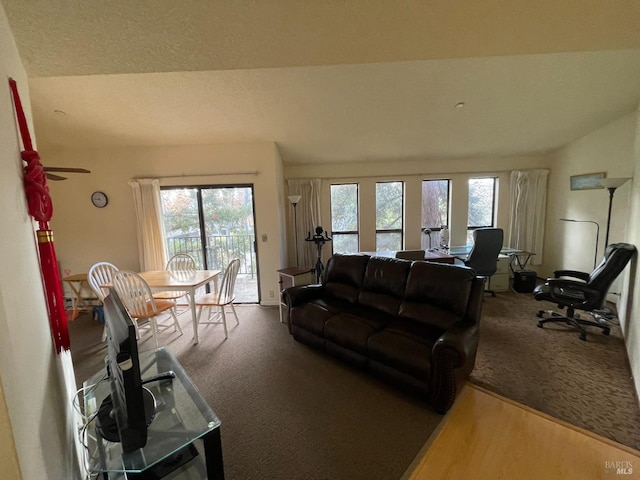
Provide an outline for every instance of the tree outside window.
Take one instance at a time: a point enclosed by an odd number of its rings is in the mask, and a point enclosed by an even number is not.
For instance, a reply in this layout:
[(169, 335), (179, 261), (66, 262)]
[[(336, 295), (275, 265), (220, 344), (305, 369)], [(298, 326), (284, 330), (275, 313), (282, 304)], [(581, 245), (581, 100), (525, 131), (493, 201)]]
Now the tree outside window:
[(422, 244), (422, 249), (435, 248), (441, 244), (440, 232), (443, 225), (449, 225), (449, 203), (450, 181), (446, 179), (439, 179), (437, 180), (423, 180), (422, 185), (422, 212), (421, 216)]
[(472, 231), (478, 228), (495, 226), (495, 197), (497, 178), (491, 177), (486, 178), (473, 178), (469, 179), (468, 225), (467, 243), (472, 243)]
[(382, 182), (376, 183), (376, 251), (393, 251), (402, 250), (403, 246), (404, 187), (404, 183), (396, 181), (394, 182)]
[(358, 202), (358, 184), (337, 184), (331, 186), (331, 217), (332, 245), (333, 253), (355, 253), (359, 251)]

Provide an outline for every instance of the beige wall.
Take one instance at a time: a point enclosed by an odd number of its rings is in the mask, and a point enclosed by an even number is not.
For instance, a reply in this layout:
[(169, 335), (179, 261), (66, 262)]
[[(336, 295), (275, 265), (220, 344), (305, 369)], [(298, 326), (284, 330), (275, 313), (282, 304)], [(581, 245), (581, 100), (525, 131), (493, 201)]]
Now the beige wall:
[(0, 188), (3, 200), (0, 207), (0, 252), (2, 268), (0, 274), (0, 370), (1, 374), (0, 397), (5, 397), (0, 406), (0, 424), (3, 430), (0, 440), (1, 477), (6, 479), (75, 478), (73, 442), (71, 438), (73, 427), (68, 411), (72, 392), (66, 390), (67, 379), (74, 376), (69, 355), (58, 356), (54, 353), (39, 268), (33, 225), (28, 215), (22, 179), (22, 162), (19, 155), (20, 147), (7, 78), (12, 77), (17, 81), (26, 114), (31, 119), (27, 79), (3, 10), (0, 5), (0, 156)]
[[(624, 327), (626, 346), (636, 387), (636, 392), (640, 394), (640, 327), (638, 323), (640, 319), (640, 281), (638, 275), (638, 258), (632, 264), (625, 285), (625, 291), (629, 293), (622, 301), (619, 306), (626, 320)], [(640, 179), (637, 178), (637, 174), (640, 170), (640, 108), (635, 112), (634, 127), (634, 148), (632, 154), (632, 160), (633, 172), (636, 177), (632, 182), (630, 186), (631, 191), (626, 219), (627, 225), (627, 241), (640, 248)]]
[[(131, 189), (127, 182), (133, 177), (160, 178), (162, 186), (176, 185), (249, 184), (254, 185), (256, 226), (258, 249), (258, 264), (262, 304), (277, 304), (277, 276), (274, 272), (283, 266), (281, 256), (283, 251), (282, 224), (283, 186), (281, 161), (275, 144), (271, 143), (206, 145), (51, 151), (42, 153), (47, 165), (83, 167), (91, 170), (91, 174), (69, 175), (67, 181), (51, 182), (50, 188), (56, 209), (53, 225), (61, 270), (72, 274), (86, 272), (97, 261), (108, 261), (123, 269), (139, 270), (135, 215)], [(90, 194), (97, 190), (103, 191), (108, 195), (109, 203), (106, 208), (98, 209), (90, 203)], [(262, 240), (262, 234), (266, 234), (267, 242)]]
[[(547, 204), (547, 219), (545, 233), (545, 249), (549, 254), (544, 261), (544, 272), (549, 275), (555, 269), (564, 268), (588, 271), (593, 269), (596, 229), (595, 225), (560, 222), (558, 218), (566, 218), (596, 221), (600, 226), (598, 257), (603, 256), (609, 200), (608, 191), (602, 189), (570, 191), (570, 176), (595, 172), (605, 172), (608, 177), (632, 177), (634, 169), (632, 163), (635, 122), (635, 114), (630, 114), (565, 146), (551, 155), (552, 169), (549, 178), (549, 194)], [(628, 182), (615, 191), (612, 211), (611, 228), (609, 243), (624, 241), (627, 237), (627, 226), (629, 219), (629, 195), (632, 183)]]
[[(598, 252), (598, 260), (603, 256), (609, 200), (608, 191), (602, 189), (578, 191), (570, 191), (568, 178), (572, 175), (601, 171), (606, 172), (608, 177), (633, 177), (640, 164), (640, 130), (638, 126), (638, 112), (634, 112), (611, 123), (567, 145), (552, 155), (552, 168), (549, 180), (549, 193), (547, 205), (547, 219), (545, 231), (545, 260), (542, 272), (549, 276), (554, 269), (574, 269), (584, 271), (592, 271), (595, 243), (595, 225), (560, 222), (558, 218), (568, 218), (597, 221), (600, 225), (600, 242)], [(640, 341), (640, 327), (637, 322), (640, 315), (639, 297), (636, 259), (623, 273), (609, 291), (617, 293), (608, 297), (617, 303), (632, 370), (636, 379), (636, 391), (640, 392), (640, 357), (637, 352)], [(611, 227), (609, 243), (627, 242), (640, 247), (640, 187), (637, 180), (631, 180), (616, 190), (613, 201)]]

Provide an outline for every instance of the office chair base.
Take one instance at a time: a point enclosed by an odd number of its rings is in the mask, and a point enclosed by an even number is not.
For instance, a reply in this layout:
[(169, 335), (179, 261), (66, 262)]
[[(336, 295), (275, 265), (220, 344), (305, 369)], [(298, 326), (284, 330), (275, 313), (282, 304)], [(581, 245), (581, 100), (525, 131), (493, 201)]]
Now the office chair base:
[[(551, 310), (539, 310), (537, 316), (543, 320), (538, 320), (538, 327), (543, 328), (544, 323), (558, 323), (562, 322), (574, 327), (579, 333), (579, 339), (586, 341), (587, 331), (583, 326), (592, 326), (601, 328), (604, 335), (610, 335), (610, 327), (601, 321), (591, 321), (582, 319), (577, 316), (569, 316), (563, 315)], [(544, 318), (545, 313), (551, 317), (549, 318)]]

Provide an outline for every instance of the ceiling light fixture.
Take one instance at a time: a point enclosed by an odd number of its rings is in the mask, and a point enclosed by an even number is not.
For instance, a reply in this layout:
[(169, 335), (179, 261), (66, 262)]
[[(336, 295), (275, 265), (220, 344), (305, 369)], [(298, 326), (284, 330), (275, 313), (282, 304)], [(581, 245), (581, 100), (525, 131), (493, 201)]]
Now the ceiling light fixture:
[(458, 109), (463, 109), (465, 107), (465, 103), (463, 102), (457, 102), (459, 103), (455, 104), (455, 108)]

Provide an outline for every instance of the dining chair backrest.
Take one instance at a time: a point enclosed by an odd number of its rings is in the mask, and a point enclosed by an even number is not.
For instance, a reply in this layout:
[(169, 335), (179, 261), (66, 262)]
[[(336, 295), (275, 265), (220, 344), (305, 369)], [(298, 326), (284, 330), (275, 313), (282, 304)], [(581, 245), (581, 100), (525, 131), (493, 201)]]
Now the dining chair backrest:
[(108, 287), (103, 286), (110, 284), (115, 273), (118, 272), (118, 268), (114, 265), (108, 262), (98, 262), (92, 266), (89, 270), (87, 277), (88, 282), (92, 290), (102, 303), (108, 294)]
[(196, 267), (195, 260), (191, 255), (185, 254), (176, 254), (168, 260), (166, 267), (166, 271), (195, 271)]
[(220, 286), (218, 300), (218, 304), (221, 305), (232, 303), (234, 299), (234, 292), (236, 280), (239, 270), (240, 264), (240, 260), (236, 258), (231, 261), (228, 265), (223, 276)]
[(113, 286), (115, 290), (125, 306), (131, 317), (140, 318), (146, 318), (158, 312), (151, 290), (147, 282), (137, 273), (130, 271), (121, 270), (116, 273), (113, 278)]

